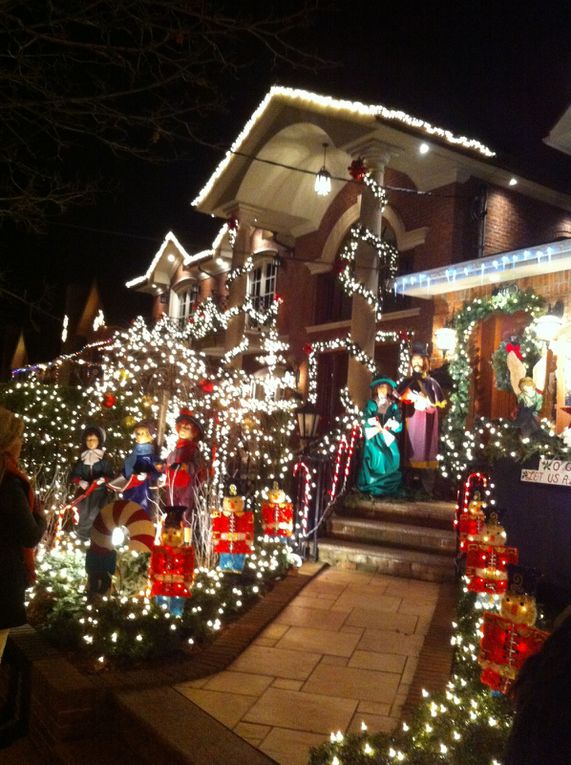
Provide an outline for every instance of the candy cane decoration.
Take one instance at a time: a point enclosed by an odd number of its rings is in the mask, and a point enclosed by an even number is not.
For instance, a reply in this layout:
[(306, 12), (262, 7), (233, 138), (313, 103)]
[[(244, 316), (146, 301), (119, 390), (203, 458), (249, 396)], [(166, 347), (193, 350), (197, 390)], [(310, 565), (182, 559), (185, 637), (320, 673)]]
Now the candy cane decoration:
[(297, 476), (298, 472), (302, 471), (303, 490), (301, 520), (301, 532), (303, 538), (307, 537), (308, 527), (308, 521), (309, 509), (312, 497), (311, 492), (311, 488), (312, 474), (310, 469), (301, 459), (294, 465), (293, 472), (294, 476)]
[(151, 552), (154, 543), (155, 533), (154, 525), (143, 508), (135, 502), (123, 500), (117, 500), (102, 508), (93, 525), (91, 532), (92, 547), (109, 551), (113, 549), (112, 534), (114, 529), (120, 527), (126, 527), (129, 533), (129, 539), (125, 542), (132, 551)]
[[(355, 443), (361, 432), (360, 426), (355, 424), (352, 428), (348, 439), (346, 434), (342, 434), (339, 439), (333, 478), (331, 486), (329, 490), (330, 502), (334, 500), (338, 494), (344, 490), (350, 473), (352, 457), (355, 449)], [(342, 482), (341, 487), (338, 491), (338, 483), (340, 483), (342, 473)], [(345, 463), (343, 468), (341, 467), (343, 458), (345, 456)]]

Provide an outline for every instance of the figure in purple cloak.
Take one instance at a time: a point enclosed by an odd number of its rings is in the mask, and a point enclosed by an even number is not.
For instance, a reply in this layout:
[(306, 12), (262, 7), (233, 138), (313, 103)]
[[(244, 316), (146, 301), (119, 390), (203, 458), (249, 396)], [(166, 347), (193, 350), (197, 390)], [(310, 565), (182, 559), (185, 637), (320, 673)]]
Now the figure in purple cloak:
[(429, 357), (427, 345), (415, 342), (412, 347), (411, 366), (411, 375), (400, 382), (397, 388), (397, 393), (404, 406), (405, 424), (404, 447), (404, 463), (409, 473), (409, 481), (414, 481), (415, 475), (419, 475), (423, 488), (428, 494), (432, 495), (435, 481), (439, 443), (439, 429), (440, 411), (446, 405), (440, 384), (429, 374)]

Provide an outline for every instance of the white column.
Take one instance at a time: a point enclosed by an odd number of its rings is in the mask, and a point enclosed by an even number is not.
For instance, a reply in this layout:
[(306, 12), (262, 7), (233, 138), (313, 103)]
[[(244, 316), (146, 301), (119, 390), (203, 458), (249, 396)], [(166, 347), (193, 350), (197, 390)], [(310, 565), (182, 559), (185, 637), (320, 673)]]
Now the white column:
[[(234, 213), (239, 222), (239, 226), (233, 250), (232, 261), (232, 269), (238, 268), (244, 265), (251, 252), (251, 241), (253, 230), (252, 223), (252, 211), (240, 209)], [(240, 343), (244, 335), (246, 325), (244, 312), (240, 313), (231, 319), (225, 334), (224, 348), (227, 353)], [(228, 308), (242, 306), (246, 298), (248, 276), (244, 274), (233, 280), (229, 287)], [(241, 368), (242, 358), (240, 354), (232, 360), (231, 365), (237, 368)]]
[[(351, 334), (353, 341), (368, 355), (373, 358), (375, 353), (376, 319), (375, 311), (362, 296), (355, 294), (352, 299)], [(376, 295), (379, 281), (379, 266), (377, 252), (371, 245), (360, 243), (356, 253), (355, 268), (355, 278)], [(369, 385), (372, 378), (368, 368), (350, 356), (348, 364), (348, 386), (353, 401), (362, 408), (369, 397)], [(374, 142), (358, 148), (358, 154), (365, 159), (371, 175), (378, 184), (382, 185), (384, 180), (384, 169), (391, 155), (386, 147)], [(382, 213), (378, 201), (369, 187), (363, 185), (360, 218), (361, 225), (380, 237), (382, 228)]]

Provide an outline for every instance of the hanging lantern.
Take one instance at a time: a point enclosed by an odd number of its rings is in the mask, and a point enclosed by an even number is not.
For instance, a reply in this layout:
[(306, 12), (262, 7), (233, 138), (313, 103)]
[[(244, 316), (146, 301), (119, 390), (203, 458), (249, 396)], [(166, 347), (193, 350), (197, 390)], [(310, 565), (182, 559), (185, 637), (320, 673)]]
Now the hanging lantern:
[(328, 143), (322, 143), (323, 151), (323, 165), (315, 177), (314, 190), (318, 196), (327, 196), (331, 191), (332, 186), (331, 181), (331, 175), (326, 168), (326, 152), (328, 147)]

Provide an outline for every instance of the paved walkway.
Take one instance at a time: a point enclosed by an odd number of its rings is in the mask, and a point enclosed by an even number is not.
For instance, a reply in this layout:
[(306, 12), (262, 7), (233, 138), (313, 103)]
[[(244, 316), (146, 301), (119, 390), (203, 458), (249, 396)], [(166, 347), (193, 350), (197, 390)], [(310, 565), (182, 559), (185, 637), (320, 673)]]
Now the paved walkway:
[[(326, 741), (331, 731), (359, 730), (363, 720), (371, 731), (390, 731), (397, 725), (415, 672), (419, 654), (438, 598), (439, 584), (355, 571), (328, 569), (318, 575), (239, 657), (227, 670), (205, 678), (176, 685), (176, 690), (283, 765), (306, 765), (309, 748)], [(301, 573), (311, 573), (311, 564), (305, 564)]]

